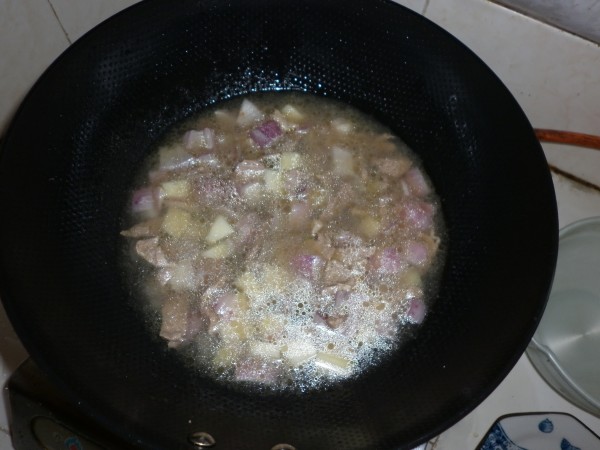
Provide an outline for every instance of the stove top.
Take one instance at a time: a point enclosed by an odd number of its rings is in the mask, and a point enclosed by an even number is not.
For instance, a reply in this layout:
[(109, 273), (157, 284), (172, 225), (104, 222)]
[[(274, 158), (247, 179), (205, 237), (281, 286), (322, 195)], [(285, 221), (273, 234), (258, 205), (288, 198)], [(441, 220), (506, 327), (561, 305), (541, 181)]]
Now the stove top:
[(27, 359), (12, 375), (7, 384), (8, 397), (10, 405), (12, 442), (15, 450), (31, 450), (37, 448), (43, 448), (49, 450), (105, 450), (112, 449), (133, 450), (134, 447), (120, 440), (88, 418), (78, 409), (76, 405), (68, 401), (58, 388), (49, 381), (31, 359)]

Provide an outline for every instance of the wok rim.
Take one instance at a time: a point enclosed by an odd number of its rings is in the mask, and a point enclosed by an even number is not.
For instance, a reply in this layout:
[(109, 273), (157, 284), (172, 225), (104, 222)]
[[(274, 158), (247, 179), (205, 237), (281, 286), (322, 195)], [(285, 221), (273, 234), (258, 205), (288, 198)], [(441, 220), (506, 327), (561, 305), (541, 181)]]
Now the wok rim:
[[(88, 416), (98, 421), (108, 429), (116, 429), (118, 435), (130, 438), (130, 432), (125, 424), (117, 424), (94, 406), (93, 402), (88, 402), (72, 389), (71, 384), (56, 372), (52, 362), (45, 359), (36, 348), (36, 339), (32, 337), (13, 305), (17, 303), (6, 289), (8, 282), (5, 278), (5, 273), (3, 269), (0, 273), (0, 296), (9, 317), (19, 337), (35, 362), (42, 368), (43, 372), (73, 400), (80, 404)], [(548, 287), (546, 297), (543, 301), (539, 301), (535, 314), (526, 333), (520, 340), (520, 344), (509, 361), (506, 361), (501, 370), (497, 371), (494, 382), (477, 390), (477, 394), (460, 410), (458, 417), (454, 416), (439, 422), (436, 428), (408, 445), (414, 446), (440, 434), (472, 411), (487, 397), (493, 392), (513, 368), (524, 352), (540, 321), (546, 304), (555, 267), (549, 267), (547, 278)], [(23, 110), (37, 90), (43, 89), (47, 74), (59, 70), (61, 65), (78, 47), (84, 48), (88, 40), (111, 27), (115, 17), (125, 17), (136, 12), (147, 4), (161, 2), (158, 0), (141, 2), (131, 6), (105, 21), (86, 34), (65, 51), (44, 73), (35, 84), (18, 109), (1, 142), (0, 155), (0, 168), (6, 153), (10, 151), (11, 133), (23, 114)], [(549, 242), (548, 258), (556, 263), (558, 251), (558, 214), (556, 210), (556, 201), (554, 198), (554, 207), (555, 223), (549, 225), (556, 229), (554, 242)], [(441, 28), (402, 6), (391, 1), (385, 0), (381, 3), (391, 4), (405, 11), (416, 19), (426, 21), (428, 26), (433, 26), (458, 43), (455, 38)], [(553, 193), (553, 184), (548, 170), (546, 176), (546, 190)], [(513, 98), (514, 104), (525, 120), (527, 120), (521, 109)], [(464, 45), (460, 44), (469, 53), (479, 59)], [(503, 84), (494, 74), (499, 84)]]

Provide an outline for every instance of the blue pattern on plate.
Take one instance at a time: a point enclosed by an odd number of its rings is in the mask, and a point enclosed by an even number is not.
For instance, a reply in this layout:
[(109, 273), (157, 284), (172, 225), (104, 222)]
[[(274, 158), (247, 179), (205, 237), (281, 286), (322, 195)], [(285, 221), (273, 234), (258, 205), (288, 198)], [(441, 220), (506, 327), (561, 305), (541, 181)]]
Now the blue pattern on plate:
[(561, 446), (561, 450), (581, 450), (581, 449), (572, 445), (567, 439), (563, 438), (560, 445)]
[(481, 450), (527, 450), (527, 449), (520, 447), (510, 440), (506, 433), (500, 424), (496, 423), (492, 428), (486, 438), (486, 440), (481, 447)]
[[(514, 442), (503, 427), (501, 419), (495, 423), (486, 436), (485, 440), (477, 450), (529, 450), (520, 446)], [(544, 434), (543, 443), (548, 439), (554, 443), (546, 450), (581, 450), (581, 448), (574, 446), (570, 441), (563, 437), (553, 435), (555, 438), (550, 436), (555, 430), (554, 423), (547, 417), (538, 423), (537, 428), (540, 433), (540, 439)], [(521, 440), (518, 436), (514, 436), (514, 439)], [(524, 428), (523, 431), (531, 437), (531, 434), (526, 432)], [(560, 443), (556, 438), (561, 438)]]
[(553, 431), (554, 427), (553, 423), (547, 418), (546, 419), (542, 421), (538, 424), (538, 428), (541, 432), (546, 433), (550, 433)]

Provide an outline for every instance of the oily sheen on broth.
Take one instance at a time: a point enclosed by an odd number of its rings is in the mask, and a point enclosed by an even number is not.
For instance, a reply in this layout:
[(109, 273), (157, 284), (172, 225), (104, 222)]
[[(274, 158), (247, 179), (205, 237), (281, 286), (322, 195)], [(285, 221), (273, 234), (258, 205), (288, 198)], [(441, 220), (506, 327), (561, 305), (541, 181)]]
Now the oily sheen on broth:
[(443, 232), (437, 196), (413, 151), (376, 121), (345, 105), (313, 96), (273, 93), (229, 101), (186, 122), (161, 143), (141, 173), (139, 186), (132, 192), (130, 227), (122, 232), (131, 251), (130, 271), (145, 294), (147, 309), (160, 321), (160, 335), (171, 349), (192, 357), (195, 365), (225, 383), (244, 382), (277, 389), (312, 387), (357, 375), (393, 351), (426, 317), (436, 277), (443, 258), (440, 245)]

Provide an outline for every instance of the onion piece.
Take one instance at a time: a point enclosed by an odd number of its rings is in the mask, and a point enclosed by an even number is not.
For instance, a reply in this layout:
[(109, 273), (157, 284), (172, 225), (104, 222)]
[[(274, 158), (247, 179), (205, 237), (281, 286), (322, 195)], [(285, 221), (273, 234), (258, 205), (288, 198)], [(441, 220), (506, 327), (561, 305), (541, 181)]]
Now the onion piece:
[(411, 264), (421, 266), (427, 263), (429, 257), (429, 253), (428, 248), (423, 242), (415, 241), (411, 241), (406, 244), (405, 252), (407, 261)]
[(370, 267), (379, 273), (386, 274), (395, 274), (401, 272), (407, 265), (402, 256), (397, 249), (391, 247), (387, 247), (377, 251), (369, 260)]
[(411, 194), (416, 196), (423, 197), (431, 193), (431, 189), (426, 180), (422, 172), (418, 168), (414, 167), (407, 171), (403, 178), (403, 180)]
[(255, 144), (262, 148), (267, 147), (271, 145), (281, 136), (282, 136), (283, 132), (278, 123), (274, 120), (270, 120), (253, 129), (249, 133), (250, 137)]
[(290, 263), (294, 272), (309, 279), (318, 279), (325, 265), (324, 259), (316, 255), (300, 254), (292, 257)]
[(151, 187), (144, 187), (133, 192), (131, 203), (131, 209), (133, 213), (145, 213), (152, 216), (157, 215), (161, 207), (161, 202), (162, 198), (159, 191), (155, 188)]
[(411, 323), (418, 324), (422, 323), (425, 317), (427, 309), (424, 303), (421, 298), (414, 297), (409, 300), (409, 307), (406, 313), (406, 317)]
[(214, 299), (213, 309), (222, 319), (229, 320), (236, 316), (239, 311), (238, 299), (236, 294), (233, 292), (227, 292), (216, 297), (215, 301)]
[(311, 210), (306, 202), (297, 201), (292, 203), (288, 217), (288, 222), (292, 228), (296, 229), (300, 229), (304, 227), (308, 227), (309, 222), (310, 218), (310, 214)]
[(435, 208), (433, 204), (417, 199), (411, 199), (402, 203), (398, 209), (398, 217), (405, 225), (411, 228), (422, 230), (431, 228), (433, 225), (433, 221), (435, 212)]

